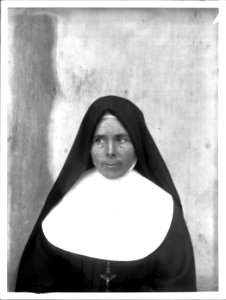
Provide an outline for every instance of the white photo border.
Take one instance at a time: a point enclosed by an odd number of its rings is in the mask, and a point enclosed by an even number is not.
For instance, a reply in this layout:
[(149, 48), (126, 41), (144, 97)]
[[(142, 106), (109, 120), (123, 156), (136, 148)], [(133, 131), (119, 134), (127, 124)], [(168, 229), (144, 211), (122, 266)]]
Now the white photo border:
[[(1, 4), (1, 151), (0, 172), (1, 170), (0, 185), (0, 190), (1, 194), (0, 203), (0, 237), (1, 241), (0, 254), (0, 299), (226, 299), (226, 287), (225, 283), (226, 277), (226, 236), (225, 232), (226, 224), (226, 194), (224, 181), (226, 177), (225, 165), (226, 143), (224, 130), (226, 127), (226, 119), (225, 115), (226, 111), (226, 85), (225, 81), (226, 75), (226, 40), (224, 37), (226, 29), (226, 1), (128, 1), (53, 1), (35, 1), (3, 1)], [(219, 259), (218, 266), (219, 274), (219, 291), (215, 292), (175, 293), (119, 293), (115, 294), (107, 293), (64, 293), (38, 294), (25, 293), (7, 292), (7, 104), (9, 100), (8, 75), (8, 8), (33, 8), (41, 7), (46, 8), (50, 7), (61, 8), (65, 7), (82, 8), (109, 8), (113, 7), (122, 8), (149, 8), (153, 7), (164, 8), (219, 8), (219, 14), (217, 18), (214, 22), (219, 24), (219, 45), (218, 52), (219, 56), (218, 107), (218, 133), (219, 141), (218, 143), (219, 189), (218, 223), (219, 229), (218, 237)]]

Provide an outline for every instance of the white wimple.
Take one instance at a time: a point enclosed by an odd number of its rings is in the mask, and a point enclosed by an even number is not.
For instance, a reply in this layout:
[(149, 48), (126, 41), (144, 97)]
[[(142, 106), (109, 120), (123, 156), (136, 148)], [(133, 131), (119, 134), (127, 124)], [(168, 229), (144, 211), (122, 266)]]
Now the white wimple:
[(165, 238), (170, 227), (173, 215), (173, 201), (170, 195), (135, 171), (131, 171), (122, 178), (114, 180), (110, 180), (104, 177), (95, 169), (86, 173), (65, 196), (61, 202), (51, 211), (42, 224), (44, 234), (50, 243), (64, 250), (91, 257), (111, 260), (124, 261), (128, 261), (140, 259), (148, 255), (158, 248)]

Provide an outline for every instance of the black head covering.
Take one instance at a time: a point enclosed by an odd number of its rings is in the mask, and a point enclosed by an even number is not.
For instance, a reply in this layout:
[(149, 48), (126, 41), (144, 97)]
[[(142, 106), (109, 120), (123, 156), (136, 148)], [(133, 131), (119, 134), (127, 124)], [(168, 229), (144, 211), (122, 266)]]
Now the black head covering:
[[(134, 146), (137, 158), (137, 162), (135, 168), (139, 173), (153, 182), (172, 195), (174, 202), (181, 206), (180, 199), (169, 172), (163, 159), (155, 143), (146, 126), (143, 114), (139, 108), (135, 104), (128, 100), (120, 97), (110, 95), (97, 99), (89, 108), (83, 119), (74, 142), (63, 167), (52, 189), (49, 194), (24, 251), (20, 266), (22, 266), (26, 257), (32, 249), (32, 246), (35, 236), (40, 228), (41, 222), (54, 206), (57, 204), (83, 173), (86, 170), (94, 167), (91, 160), (90, 152), (93, 135), (97, 125), (104, 114), (108, 112), (116, 116), (127, 130)], [(20, 277), (18, 274), (18, 280)]]

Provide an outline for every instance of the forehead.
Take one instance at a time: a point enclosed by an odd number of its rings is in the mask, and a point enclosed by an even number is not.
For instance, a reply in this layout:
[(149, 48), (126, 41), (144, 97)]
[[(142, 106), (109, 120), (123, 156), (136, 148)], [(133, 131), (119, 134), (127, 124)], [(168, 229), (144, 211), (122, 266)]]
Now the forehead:
[(95, 135), (105, 135), (109, 134), (113, 135), (120, 134), (128, 134), (127, 130), (125, 128), (119, 120), (115, 117), (106, 117), (104, 116), (99, 122), (95, 131)]

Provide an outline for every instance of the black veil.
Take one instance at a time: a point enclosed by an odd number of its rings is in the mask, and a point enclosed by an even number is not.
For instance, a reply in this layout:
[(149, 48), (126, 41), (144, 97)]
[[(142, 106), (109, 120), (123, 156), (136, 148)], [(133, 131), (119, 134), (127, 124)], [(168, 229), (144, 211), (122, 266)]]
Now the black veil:
[(143, 114), (139, 108), (132, 102), (126, 99), (119, 97), (110, 95), (98, 99), (90, 105), (83, 119), (74, 142), (63, 167), (47, 198), (43, 208), (35, 225), (26, 246), (20, 263), (17, 282), (16, 290), (20, 290), (20, 286), (22, 285), (24, 268), (26, 259), (33, 250), (35, 237), (39, 230), (42, 222), (51, 210), (62, 198), (86, 170), (94, 167), (91, 160), (90, 151), (93, 135), (98, 123), (105, 112), (109, 112), (116, 116), (127, 130), (133, 143), (137, 158), (137, 162), (135, 168), (140, 174), (153, 182), (172, 195), (175, 203), (182, 209), (180, 199), (168, 169), (149, 131), (146, 125)]

